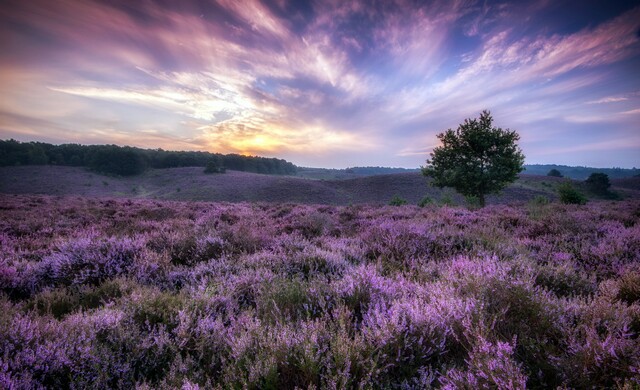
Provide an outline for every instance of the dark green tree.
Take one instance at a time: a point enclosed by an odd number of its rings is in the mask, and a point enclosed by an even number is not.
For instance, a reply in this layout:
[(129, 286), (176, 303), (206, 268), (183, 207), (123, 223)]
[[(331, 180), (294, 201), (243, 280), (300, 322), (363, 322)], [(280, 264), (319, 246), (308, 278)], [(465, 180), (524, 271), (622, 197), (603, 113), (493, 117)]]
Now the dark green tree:
[(608, 175), (604, 173), (593, 173), (586, 179), (585, 183), (590, 191), (596, 194), (603, 195), (607, 195), (609, 192), (609, 188), (611, 185)]
[(563, 177), (562, 173), (557, 169), (553, 168), (547, 174), (547, 176), (554, 177)]
[(480, 115), (479, 119), (466, 119), (455, 131), (449, 128), (446, 132), (436, 135), (443, 145), (435, 148), (431, 154), (426, 166), (422, 168), (422, 174), (433, 178), (432, 184), (439, 187), (452, 187), (465, 196), (473, 196), (477, 197), (481, 206), (485, 206), (485, 195), (492, 193), (497, 193), (510, 183), (516, 180), (518, 173), (523, 170), (524, 156), (517, 144), (520, 136), (514, 131), (493, 127), (493, 119), (489, 111), (485, 110)]
[(225, 166), (224, 168), (222, 157), (219, 155), (214, 155), (207, 161), (204, 173), (210, 174), (215, 173), (225, 173), (226, 171)]

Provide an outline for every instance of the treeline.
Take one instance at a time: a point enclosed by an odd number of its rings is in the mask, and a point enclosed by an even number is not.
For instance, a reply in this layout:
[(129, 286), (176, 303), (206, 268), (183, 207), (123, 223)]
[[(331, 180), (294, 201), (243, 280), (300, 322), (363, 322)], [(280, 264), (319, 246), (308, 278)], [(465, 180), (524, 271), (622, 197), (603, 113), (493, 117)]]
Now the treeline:
[(398, 173), (418, 172), (421, 171), (417, 168), (414, 169), (400, 168), (384, 167), (376, 166), (367, 166), (363, 167), (350, 167), (345, 169), (345, 172), (353, 174), (370, 176), (374, 175), (378, 175)]
[(39, 142), (20, 142), (12, 139), (7, 141), (0, 140), (0, 166), (31, 165), (48, 165), (82, 166), (101, 173), (127, 176), (142, 173), (148, 168), (205, 167), (210, 160), (220, 161), (225, 169), (267, 174), (292, 175), (296, 173), (297, 169), (295, 165), (283, 159), (269, 158), (231, 154), (226, 155), (207, 152), (185, 151), (167, 151), (160, 149), (144, 149), (132, 147), (122, 147), (115, 145), (87, 145), (71, 144), (55, 145)]
[(532, 165), (524, 165), (525, 170), (521, 173), (536, 175), (546, 175), (553, 169), (559, 171), (562, 176), (565, 177), (577, 180), (586, 180), (592, 173), (597, 172), (607, 174), (611, 179), (630, 177), (640, 174), (640, 169), (634, 168), (630, 169), (617, 167), (611, 168), (598, 168), (579, 166), (572, 166), (549, 164), (536, 164)]

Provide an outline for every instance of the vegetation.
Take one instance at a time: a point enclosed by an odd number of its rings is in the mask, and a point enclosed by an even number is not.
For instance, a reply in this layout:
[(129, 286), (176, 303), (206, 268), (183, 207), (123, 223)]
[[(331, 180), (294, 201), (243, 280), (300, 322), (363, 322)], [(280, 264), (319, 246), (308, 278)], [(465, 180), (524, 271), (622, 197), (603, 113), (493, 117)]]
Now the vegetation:
[(209, 174), (218, 173), (225, 173), (226, 169), (223, 164), (223, 159), (219, 156), (215, 156), (211, 158), (210, 158), (206, 165), (204, 172), (205, 173)]
[(606, 195), (609, 193), (609, 189), (611, 185), (608, 175), (601, 173), (592, 173), (585, 181), (588, 189), (592, 192), (599, 195)]
[(567, 181), (558, 186), (557, 190), (560, 198), (560, 201), (565, 204), (575, 204), (582, 205), (587, 203), (587, 199), (584, 194), (577, 190), (571, 183)]
[(397, 195), (396, 195), (389, 201), (389, 205), (394, 206), (400, 206), (408, 204), (407, 200), (406, 200), (402, 198)]
[(562, 173), (557, 169), (553, 168), (547, 174), (547, 176), (554, 177), (563, 177)]
[(139, 174), (148, 168), (205, 167), (211, 159), (221, 161), (220, 166), (233, 170), (269, 174), (294, 175), (297, 169), (295, 165), (282, 159), (247, 156), (232, 154), (224, 155), (205, 152), (167, 151), (160, 149), (144, 149), (111, 145), (91, 145), (87, 146), (74, 144), (55, 145), (38, 142), (22, 143), (14, 140), (0, 141), (0, 166), (31, 165), (56, 165), (79, 166), (87, 167), (97, 172), (114, 175), (126, 176)]
[(434, 200), (430, 197), (429, 196), (425, 196), (417, 203), (418, 207), (425, 207), (429, 205), (434, 204)]
[(637, 388), (640, 360), (639, 201), (594, 202), (579, 208), (556, 203), (519, 207), (499, 205), (473, 211), (456, 207), (400, 207), (203, 203), (96, 198), (0, 195), (1, 246), (0, 257), (0, 387), (11, 389), (54, 388), (187, 388), (310, 389), (341, 388), (412, 389)]
[(599, 172), (606, 173), (611, 179), (623, 178), (636, 176), (640, 174), (640, 169), (634, 167), (634, 168), (629, 169), (617, 167), (611, 168), (597, 168), (581, 166), (571, 166), (551, 164), (528, 164), (524, 166), (526, 174), (537, 175), (546, 175), (550, 170), (555, 169), (561, 172), (564, 177), (570, 178), (576, 180), (585, 180), (592, 172)]
[(517, 179), (517, 174), (523, 170), (524, 156), (518, 146), (519, 135), (514, 131), (505, 130), (492, 126), (493, 119), (489, 112), (485, 110), (480, 115), (480, 119), (467, 119), (455, 131), (451, 129), (437, 136), (443, 145), (435, 148), (422, 171), (425, 176), (433, 177), (433, 185), (440, 187), (452, 187), (465, 196), (476, 196), (481, 207), (485, 205), (485, 198), (487, 194), (499, 192), (509, 184)]

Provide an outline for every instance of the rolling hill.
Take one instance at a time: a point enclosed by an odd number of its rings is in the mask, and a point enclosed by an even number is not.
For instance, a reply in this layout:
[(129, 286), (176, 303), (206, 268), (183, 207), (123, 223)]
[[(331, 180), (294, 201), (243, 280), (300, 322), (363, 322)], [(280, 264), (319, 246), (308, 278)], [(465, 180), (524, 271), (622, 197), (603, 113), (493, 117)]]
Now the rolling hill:
[[(0, 167), (0, 193), (15, 194), (41, 194), (70, 196), (141, 198), (194, 201), (267, 202), (283, 202), (343, 205), (363, 203), (386, 204), (395, 194), (414, 205), (426, 195), (437, 201), (447, 197), (457, 202), (463, 201), (454, 191), (448, 189), (442, 190), (429, 186), (426, 178), (416, 172), (388, 174), (337, 180), (312, 180), (298, 177), (266, 175), (234, 171), (218, 175), (206, 175), (200, 167), (192, 167), (149, 170), (140, 175), (127, 177), (116, 177), (100, 175), (79, 167), (53, 166)], [(488, 197), (489, 203), (510, 203), (526, 201), (540, 195), (555, 199), (555, 187), (564, 179), (531, 175), (521, 175), (519, 180), (509, 187), (499, 196)], [(613, 180), (615, 190), (627, 196), (640, 197), (638, 178), (620, 179), (620, 187), (616, 187), (617, 180)]]

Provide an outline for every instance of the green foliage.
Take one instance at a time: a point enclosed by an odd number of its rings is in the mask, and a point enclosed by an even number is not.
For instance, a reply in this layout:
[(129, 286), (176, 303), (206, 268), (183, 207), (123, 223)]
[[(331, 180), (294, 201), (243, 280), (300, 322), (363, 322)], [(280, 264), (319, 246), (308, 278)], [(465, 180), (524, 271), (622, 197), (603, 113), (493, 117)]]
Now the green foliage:
[(441, 197), (440, 202), (443, 206), (454, 206), (455, 204), (455, 203), (452, 197), (449, 194), (445, 194)]
[(122, 148), (114, 145), (101, 146), (91, 156), (89, 164), (90, 168), (98, 172), (123, 176), (129, 176), (141, 173), (146, 169), (146, 164), (142, 156), (132, 148), (126, 147)]
[(389, 205), (394, 206), (399, 206), (406, 205), (408, 202), (404, 199), (398, 196), (399, 195), (394, 195), (394, 197), (390, 200)]
[(480, 115), (480, 119), (467, 119), (455, 131), (451, 129), (437, 136), (442, 143), (441, 147), (436, 147), (431, 154), (431, 158), (422, 169), (423, 175), (433, 177), (433, 185), (440, 187), (452, 187), (465, 196), (477, 196), (482, 207), (485, 203), (485, 195), (492, 193), (497, 193), (517, 178), (517, 174), (523, 170), (524, 156), (517, 144), (519, 136), (515, 131), (505, 130), (492, 126), (493, 119), (489, 112), (485, 110)]
[(214, 156), (210, 158), (207, 162), (204, 172), (205, 173), (209, 174), (216, 173), (224, 173), (226, 172), (226, 168), (224, 167), (222, 157), (219, 155), (214, 155)]
[(587, 198), (580, 192), (574, 188), (570, 182), (565, 182), (558, 186), (558, 193), (560, 197), (561, 202), (565, 204), (575, 204), (582, 205), (587, 203)]
[(421, 208), (434, 203), (434, 201), (431, 197), (427, 196), (425, 196), (418, 202), (418, 206), (421, 207)]
[(538, 206), (542, 206), (546, 205), (550, 203), (549, 198), (543, 195), (536, 195), (530, 202), (530, 204)]
[(166, 168), (199, 166), (204, 168), (212, 158), (220, 161), (219, 166), (234, 170), (268, 174), (296, 175), (297, 167), (293, 164), (282, 159), (247, 156), (235, 154), (222, 155), (205, 152), (181, 151), (167, 151), (160, 149), (143, 149), (131, 147), (121, 147), (114, 145), (92, 145), (88, 146), (75, 144), (55, 145), (37, 142), (25, 143), (10, 139), (5, 141), (0, 140), (0, 166), (31, 165), (40, 165), (45, 164), (71, 166), (85, 166), (101, 173), (124, 176), (138, 174), (149, 168), (161, 169)]
[(609, 191), (609, 187), (611, 186), (608, 175), (603, 173), (592, 173), (586, 180), (585, 182), (589, 190), (594, 193), (600, 195), (607, 195)]
[(553, 168), (547, 174), (547, 176), (556, 177), (563, 177), (562, 173), (557, 169)]
[(471, 195), (467, 195), (466, 197), (465, 195), (465, 201), (469, 209), (477, 209), (481, 207), (482, 207), (481, 201), (479, 197)]

